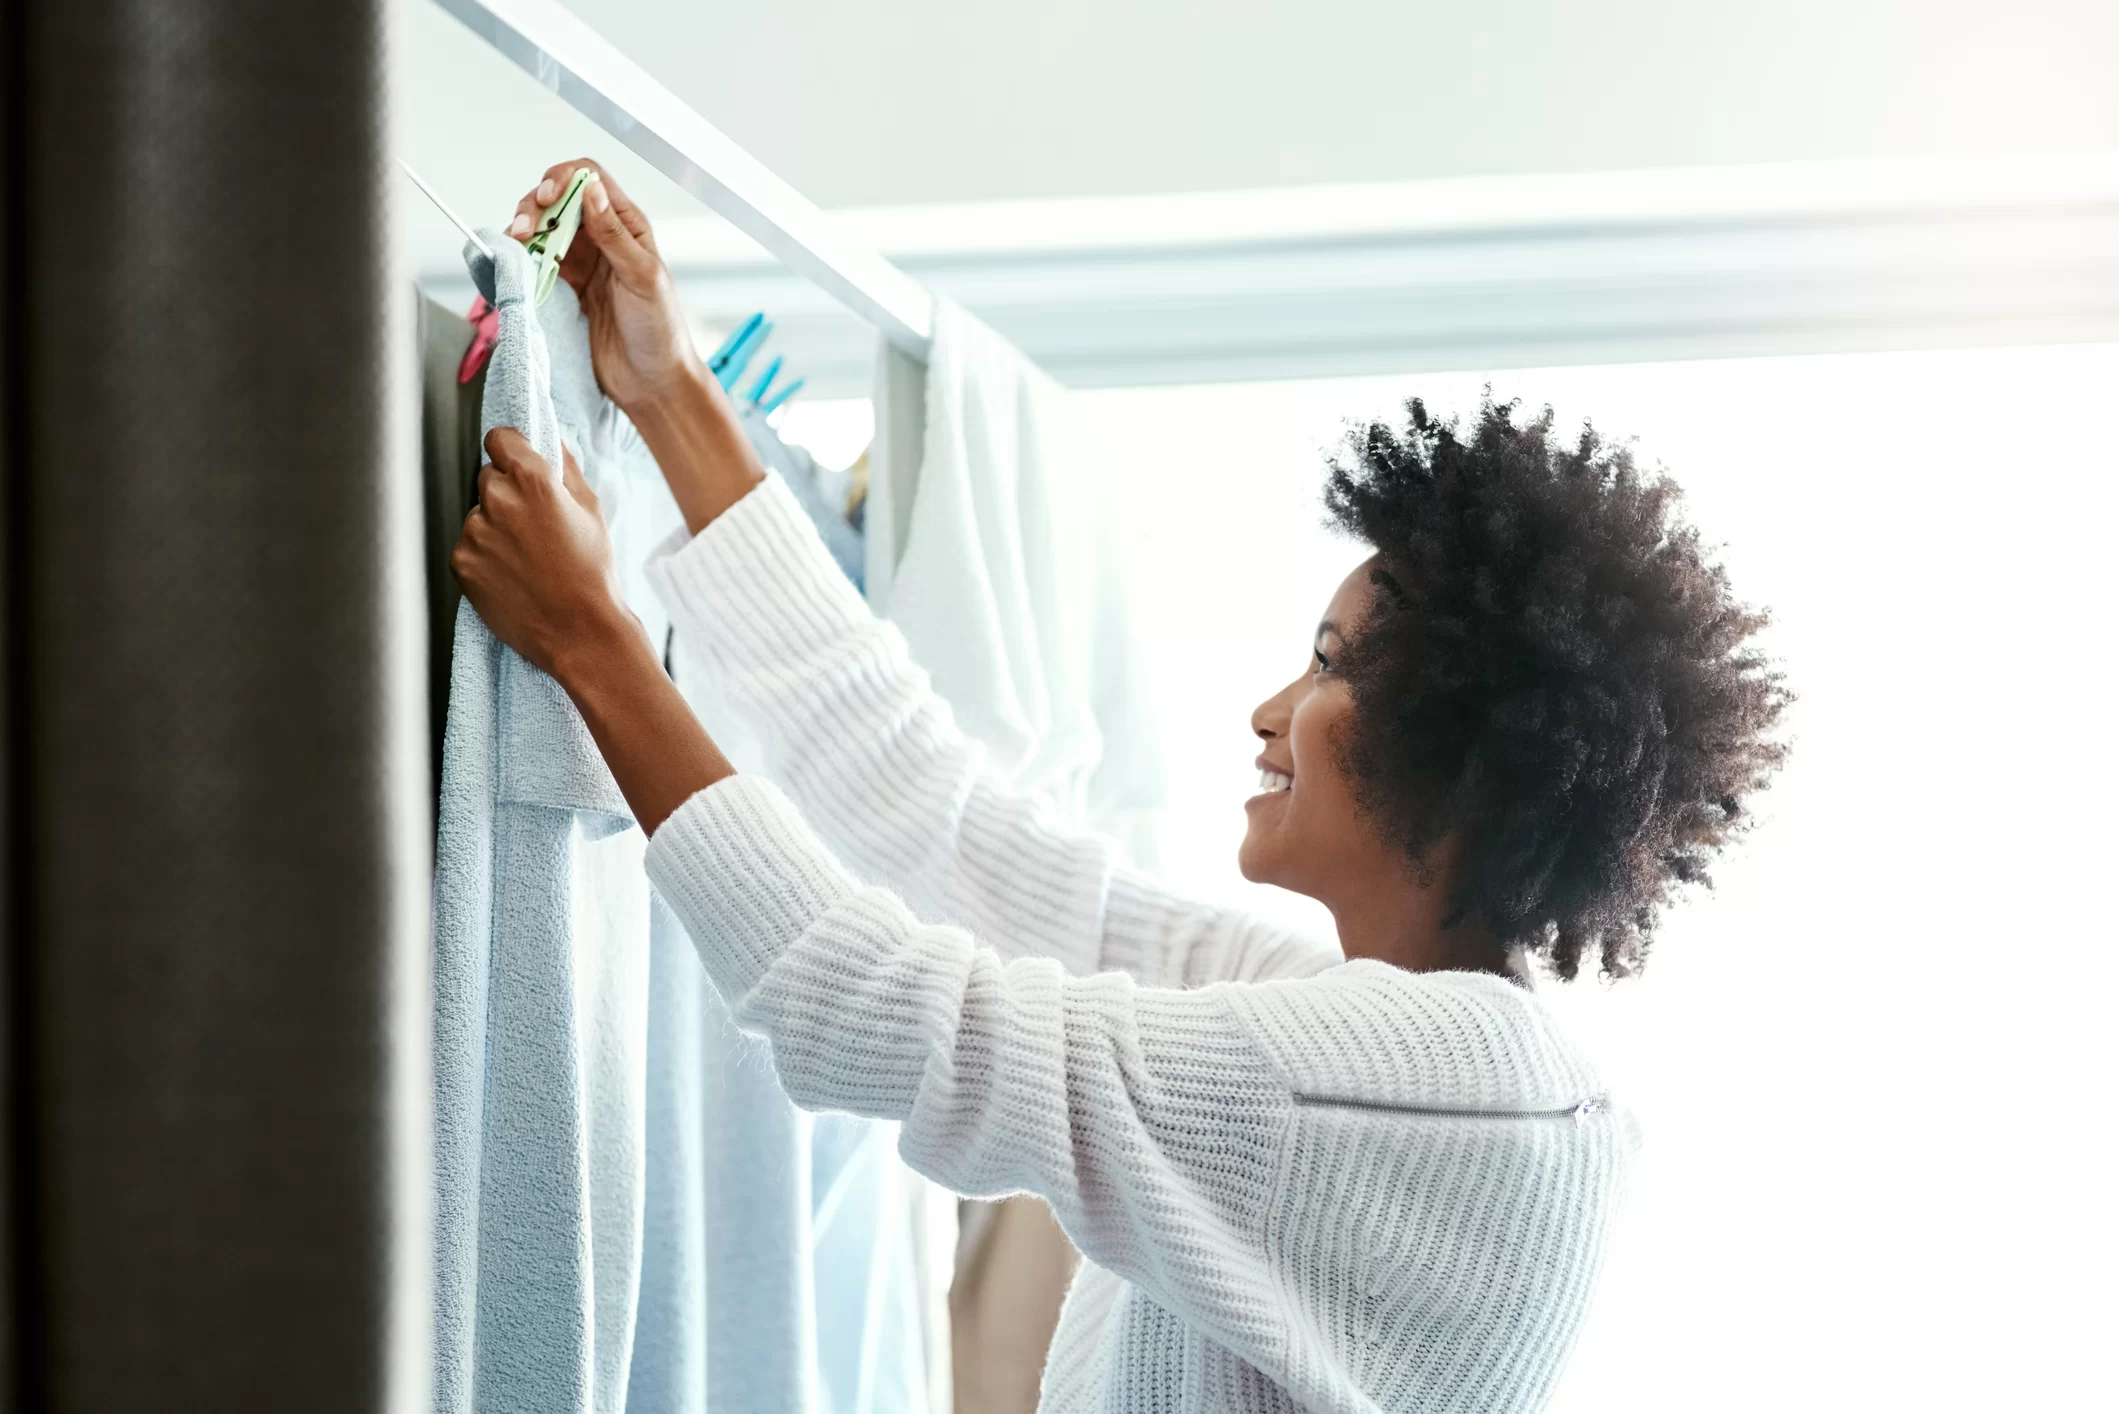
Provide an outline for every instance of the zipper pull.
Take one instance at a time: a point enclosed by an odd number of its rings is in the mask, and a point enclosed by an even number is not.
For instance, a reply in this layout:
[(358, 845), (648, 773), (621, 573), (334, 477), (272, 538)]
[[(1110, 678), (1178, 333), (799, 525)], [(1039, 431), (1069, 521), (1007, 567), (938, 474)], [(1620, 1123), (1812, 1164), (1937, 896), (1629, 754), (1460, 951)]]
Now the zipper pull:
[(1605, 1100), (1602, 1095), (1590, 1097), (1584, 1100), (1573, 1109), (1572, 1116), (1578, 1127), (1605, 1110)]

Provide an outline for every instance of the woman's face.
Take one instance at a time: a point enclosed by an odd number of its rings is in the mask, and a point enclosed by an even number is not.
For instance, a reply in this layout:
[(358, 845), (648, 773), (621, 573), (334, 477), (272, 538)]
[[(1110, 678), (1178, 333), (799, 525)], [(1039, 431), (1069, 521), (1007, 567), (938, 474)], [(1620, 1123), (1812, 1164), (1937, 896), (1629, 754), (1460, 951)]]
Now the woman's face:
[(1335, 672), (1339, 653), (1366, 618), (1376, 591), (1369, 577), (1371, 562), (1364, 562), (1340, 583), (1318, 627), (1306, 671), (1254, 711), (1251, 725), (1265, 745), (1257, 761), (1262, 774), (1261, 793), (1247, 801), (1248, 829), (1239, 851), (1239, 869), (1248, 880), (1275, 885), (1330, 902), (1349, 885), (1403, 861), (1375, 834), (1357, 808), (1355, 786), (1345, 773), (1343, 744), (1352, 728), (1354, 707), (1349, 684)]

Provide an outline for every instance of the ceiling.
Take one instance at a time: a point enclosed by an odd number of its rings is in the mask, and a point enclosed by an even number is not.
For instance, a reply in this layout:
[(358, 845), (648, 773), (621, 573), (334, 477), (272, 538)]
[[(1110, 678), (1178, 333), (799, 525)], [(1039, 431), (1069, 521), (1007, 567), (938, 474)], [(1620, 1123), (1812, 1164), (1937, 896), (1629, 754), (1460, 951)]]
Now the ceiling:
[[(1468, 328), (1489, 326), (1504, 306), (1545, 330), (1562, 304), (1581, 305), (1566, 348), (1478, 349), (1480, 359), (1688, 356), (1688, 351), (1769, 351), (1759, 339), (1795, 287), (1764, 281), (1747, 245), (1714, 245), (1747, 313), (1708, 306), (1693, 285), (1666, 279), (1669, 261), (1574, 242), (1575, 211), (1675, 192), (1685, 221), (1655, 238), (1697, 263), (1705, 232), (1728, 226), (1689, 192), (1733, 179), (1739, 188), (1835, 163), (1840, 185), (1911, 168), (2007, 175), (2012, 153), (2077, 158), (2102, 172), (2092, 208), (2040, 200), (2023, 241), (2013, 226), (1975, 236), (1982, 250), (2018, 250), (1998, 287), (1991, 261), (1920, 266), (1927, 273), (1909, 300), (1877, 314), (1874, 277), (1894, 274), (1906, 248), (1859, 231), (1807, 252), (1782, 239), (1763, 246), (1773, 262), (1803, 261), (1806, 330), (1776, 338), (1804, 348), (1837, 319), (1836, 348), (1964, 339), (1966, 310), (1938, 319), (1933, 295), (1976, 295), (1977, 341), (2107, 336), (2119, 317), (2111, 239), (2119, 149), (2119, 4), (2112, 0), (1785, 0), (1769, 7), (1720, 0), (1074, 0), (1065, 5), (781, 0), (781, 4), (674, 3), (673, 0), (569, 0), (570, 8), (796, 189), (848, 214), (849, 231), (965, 302), (1071, 381), (1167, 381), (1264, 369), (1285, 373), (1465, 366), (1456, 335), (1416, 350), (1407, 331), (1432, 334), (1430, 293), (1467, 305)], [(697, 313), (708, 322), (755, 307), (788, 316), (781, 339), (818, 375), (813, 385), (861, 386), (870, 336), (428, 0), (396, 0), (396, 148), (470, 220), (497, 225), (550, 162), (593, 154), (644, 204), (667, 235)], [(1351, 269), (1331, 212), (1384, 208), (1395, 215), (1469, 203), (1468, 223), (1501, 232), (1512, 250), (1534, 231), (1551, 253), (1535, 279), (1469, 294), (1460, 261), (1407, 232), (1388, 253), (1395, 266), (1333, 305), (1306, 289), (1319, 277), (1347, 286)], [(1119, 278), (1076, 257), (1097, 251), (1101, 261), (1173, 243), (1148, 232), (1178, 222), (1213, 226), (1237, 211), (1278, 242), (1275, 265), (1231, 267), (1222, 286), (1192, 290), (1170, 311), (1152, 297), (1175, 288), (1161, 270), (1210, 275), (1185, 248)], [(400, 204), (415, 266), (461, 297), (460, 237), (416, 197)], [(989, 248), (960, 270), (945, 249), (1066, 229), (1047, 243), (1066, 258), (996, 268)], [(1193, 350), (1164, 349), (1191, 311), (1210, 309), (1256, 335), (1254, 348), (1224, 370), (1198, 356), (1231, 336), (1211, 321), (1190, 332)], [(1648, 295), (1614, 276), (1613, 261), (1661, 260), (1655, 295), (1674, 311), (1641, 323)], [(1389, 325), (1390, 338), (1345, 345), (1349, 313)], [(1903, 223), (1956, 190), (1922, 177), (1930, 190)], [(1677, 328), (1680, 342), (1642, 342), (1641, 329)], [(1510, 192), (1507, 223), (1476, 214)], [(1784, 203), (1779, 217), (1800, 225), (1811, 218), (1802, 202)], [(1176, 193), (1255, 193), (1223, 199), (1156, 200)], [(1351, 205), (1326, 184), (1366, 184)], [(1859, 300), (1832, 292), (1858, 275)]]
[[(1084, 0), (1032, 5), (955, 0), (780, 0), (764, 5), (688, 0), (573, 0), (569, 6), (715, 124), (823, 206), (1169, 192), (1446, 177), (1830, 159), (2119, 148), (2119, 5), (2102, 0), (1779, 0), (1770, 6), (1713, 0), (1310, 0), (1300, 6), (1256, 0)], [(542, 166), (552, 125), (520, 111), (523, 85), (499, 83), (500, 63), (426, 0), (405, 0), (400, 57), (410, 141), (426, 155), (475, 124), (515, 126), (520, 143), (492, 135), (519, 165)]]

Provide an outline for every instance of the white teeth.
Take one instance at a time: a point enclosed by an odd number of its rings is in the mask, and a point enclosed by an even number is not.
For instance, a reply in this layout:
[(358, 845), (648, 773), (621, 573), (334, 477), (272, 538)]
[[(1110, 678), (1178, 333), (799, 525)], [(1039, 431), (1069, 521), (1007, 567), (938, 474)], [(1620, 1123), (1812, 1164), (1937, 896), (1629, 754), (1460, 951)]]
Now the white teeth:
[(1292, 785), (1292, 777), (1269, 769), (1261, 769), (1260, 786), (1262, 792), (1270, 793), (1288, 790)]

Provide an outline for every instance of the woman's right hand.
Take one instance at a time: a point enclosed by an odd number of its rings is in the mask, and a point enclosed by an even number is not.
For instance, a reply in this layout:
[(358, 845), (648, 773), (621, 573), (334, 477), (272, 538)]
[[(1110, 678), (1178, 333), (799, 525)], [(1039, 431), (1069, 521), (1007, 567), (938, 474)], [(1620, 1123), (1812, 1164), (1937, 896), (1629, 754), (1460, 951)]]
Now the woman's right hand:
[(553, 165), (520, 203), (507, 233), (526, 243), (546, 207), (558, 199), (576, 169), (587, 166), (599, 174), (584, 191), (580, 232), (561, 263), (560, 274), (577, 293), (588, 324), (594, 369), (605, 394), (637, 421), (661, 402), (694, 392), (700, 382), (712, 383), (694, 349), (684, 312), (646, 216), (595, 162), (584, 158)]
[(644, 214), (593, 160), (579, 159), (554, 165), (520, 203), (508, 234), (526, 243), (546, 207), (556, 200), (577, 168), (588, 166), (600, 174), (585, 190), (580, 232), (562, 261), (559, 273), (577, 293), (587, 323), (594, 370), (602, 391), (632, 419), (659, 464), (689, 528), (696, 533), (763, 479), (765, 471), (730, 399), (696, 354), (683, 308)]

